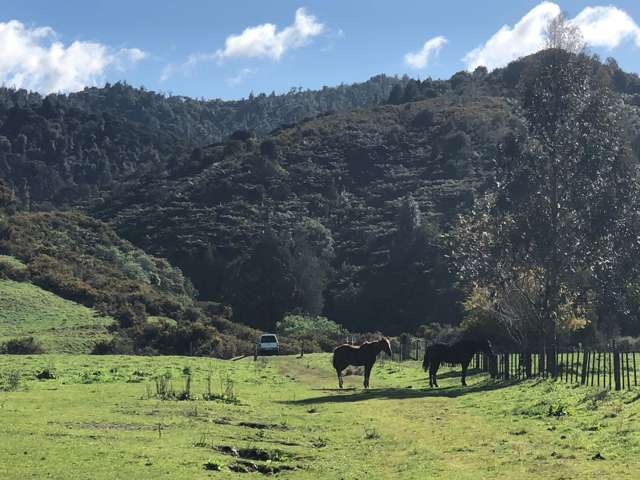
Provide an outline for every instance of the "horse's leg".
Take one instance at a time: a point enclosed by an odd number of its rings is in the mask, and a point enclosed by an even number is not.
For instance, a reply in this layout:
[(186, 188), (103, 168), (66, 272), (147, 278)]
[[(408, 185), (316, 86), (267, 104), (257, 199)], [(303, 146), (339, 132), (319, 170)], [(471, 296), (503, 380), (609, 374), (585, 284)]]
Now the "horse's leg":
[(468, 367), (470, 360), (471, 359), (469, 359), (462, 362), (462, 367), (461, 380), (462, 386), (467, 386), (466, 381), (466, 376)]
[(365, 364), (364, 383), (364, 388), (368, 389), (369, 387), (369, 380), (372, 367), (372, 364), (367, 364), (366, 366)]
[(438, 387), (437, 380), (437, 372), (441, 363), (438, 361), (436, 361), (431, 364), (430, 369), (430, 375), (432, 379), (433, 383), (433, 386), (437, 388)]
[(342, 370), (339, 370), (337, 367), (336, 369), (337, 375), (339, 383), (339, 388), (342, 389), (343, 387), (343, 381)]
[(433, 372), (432, 363), (430, 363), (429, 366), (429, 387), (432, 388), (433, 388), (433, 375), (432, 370)]

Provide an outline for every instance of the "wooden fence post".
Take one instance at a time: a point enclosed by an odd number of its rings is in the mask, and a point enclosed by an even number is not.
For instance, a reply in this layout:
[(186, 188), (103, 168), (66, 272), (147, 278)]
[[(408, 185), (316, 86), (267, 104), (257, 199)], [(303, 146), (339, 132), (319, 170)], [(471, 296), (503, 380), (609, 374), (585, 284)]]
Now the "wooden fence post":
[(497, 378), (498, 374), (497, 355), (493, 355), (489, 356), (487, 354), (487, 367), (491, 377), (493, 379)]
[(613, 349), (613, 360), (614, 374), (615, 390), (620, 392), (621, 388), (621, 380), (620, 359), (620, 355), (614, 342)]
[(510, 367), (509, 360), (509, 353), (505, 353), (504, 355), (503, 353), (503, 365), (504, 373), (503, 377), (507, 382), (510, 378), (510, 372), (509, 365)]
[(587, 376), (588, 372), (587, 372), (589, 361), (589, 352), (587, 351), (583, 351), (582, 365), (581, 374), (581, 385), (585, 385), (586, 384)]
[(574, 352), (572, 349), (570, 356), (570, 377), (569, 382), (572, 383), (573, 383), (574, 379), (574, 371), (575, 373), (574, 366)]
[(630, 370), (629, 362), (629, 358), (628, 353), (630, 352), (625, 352), (626, 365), (627, 385), (627, 389), (630, 390), (631, 388), (630, 375), (629, 368)]
[(531, 378), (532, 371), (531, 370), (531, 355), (528, 351), (524, 351), (521, 356), (523, 370), (523, 374), (525, 378)]

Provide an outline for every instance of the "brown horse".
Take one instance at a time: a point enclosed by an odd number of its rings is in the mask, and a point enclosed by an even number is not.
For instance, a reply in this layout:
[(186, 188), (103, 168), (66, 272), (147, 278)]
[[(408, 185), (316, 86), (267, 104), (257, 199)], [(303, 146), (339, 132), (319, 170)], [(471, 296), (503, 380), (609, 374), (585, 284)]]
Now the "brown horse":
[(371, 370), (379, 353), (383, 351), (391, 357), (391, 346), (388, 339), (383, 338), (374, 342), (366, 342), (360, 346), (356, 346), (345, 344), (338, 346), (333, 353), (333, 365), (337, 373), (340, 388), (343, 388), (343, 379), (342, 372), (348, 365), (357, 366), (365, 366), (364, 383), (364, 388), (369, 388), (369, 381)]

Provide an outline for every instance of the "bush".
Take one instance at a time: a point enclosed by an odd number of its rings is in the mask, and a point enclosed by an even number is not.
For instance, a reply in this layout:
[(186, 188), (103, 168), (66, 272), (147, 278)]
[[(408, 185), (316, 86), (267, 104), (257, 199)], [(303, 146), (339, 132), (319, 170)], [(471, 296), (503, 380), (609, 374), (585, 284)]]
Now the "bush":
[(453, 343), (461, 339), (465, 333), (464, 329), (450, 325), (434, 322), (430, 324), (420, 326), (417, 331), (416, 335), (419, 337), (424, 338), (427, 344), (436, 343)]
[(0, 391), (16, 391), (19, 387), (22, 376), (21, 372), (18, 370), (11, 370), (7, 372), (0, 375)]
[(426, 109), (419, 112), (414, 118), (412, 122), (412, 126), (418, 128), (427, 128), (431, 126), (433, 122), (434, 115), (432, 111)]
[[(29, 280), (29, 273), (26, 265), (17, 259), (9, 256), (0, 255), (0, 278), (8, 278), (8, 279), (20, 282), (24, 282)], [(0, 229), (2, 228), (0, 224)]]
[(229, 138), (232, 140), (241, 141), (247, 141), (256, 135), (252, 131), (248, 130), (237, 130), (231, 134)]
[(32, 337), (25, 337), (23, 338), (11, 339), (0, 346), (0, 352), (6, 354), (16, 354), (20, 355), (39, 354), (44, 352), (44, 350), (37, 340)]
[(280, 321), (276, 323), (276, 333), (305, 342), (305, 351), (313, 351), (319, 349), (326, 351), (330, 351), (335, 347), (337, 342), (341, 342), (348, 332), (344, 327), (322, 316), (287, 315)]
[(260, 150), (261, 154), (271, 158), (277, 157), (278, 153), (278, 147), (276, 143), (272, 139), (268, 139), (263, 141), (260, 145)]
[(118, 333), (110, 340), (106, 340), (98, 341), (94, 346), (90, 354), (99, 355), (112, 355), (116, 354), (123, 355), (130, 355), (135, 353), (133, 340), (123, 333)]

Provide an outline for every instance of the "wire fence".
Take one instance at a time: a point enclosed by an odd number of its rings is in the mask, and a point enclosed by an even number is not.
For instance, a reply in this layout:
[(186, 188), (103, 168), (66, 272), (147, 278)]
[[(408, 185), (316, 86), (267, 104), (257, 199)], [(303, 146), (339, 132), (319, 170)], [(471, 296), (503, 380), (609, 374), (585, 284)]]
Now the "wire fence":
[[(630, 389), (638, 386), (640, 359), (640, 352), (616, 350), (615, 346), (612, 350), (605, 351), (589, 350), (570, 350), (553, 354), (512, 352), (499, 353), (491, 357), (482, 353), (476, 353), (473, 357), (469, 368), (490, 373), (493, 378), (509, 381), (516, 381), (534, 378), (550, 378), (567, 383), (616, 390)], [(423, 339), (412, 338), (396, 344), (392, 350), (391, 361), (422, 360), (426, 344)]]
[(472, 367), (482, 371), (488, 371), (495, 378), (514, 381), (532, 378), (550, 378), (568, 383), (619, 390), (632, 388), (638, 386), (638, 367), (640, 363), (640, 352), (616, 351), (576, 351), (558, 352), (554, 354), (530, 353), (502, 353), (490, 358), (484, 354), (476, 354), (472, 360)]

